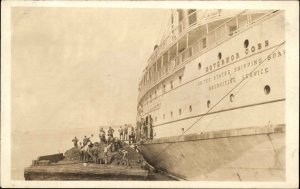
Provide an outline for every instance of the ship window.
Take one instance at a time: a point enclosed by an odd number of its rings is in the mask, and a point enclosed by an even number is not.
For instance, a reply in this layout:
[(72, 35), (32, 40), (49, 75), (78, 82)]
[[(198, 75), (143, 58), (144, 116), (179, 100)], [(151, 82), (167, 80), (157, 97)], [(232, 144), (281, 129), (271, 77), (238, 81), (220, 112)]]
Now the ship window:
[(192, 106), (190, 104), (189, 109), (189, 111), (192, 112)]
[(170, 81), (170, 88), (173, 89), (173, 83), (174, 82)]
[(247, 48), (249, 45), (249, 40), (247, 38), (244, 42), (244, 48)]
[(165, 119), (165, 114), (163, 114), (163, 119)]
[(198, 63), (198, 68), (200, 71), (201, 67), (201, 63)]
[(206, 48), (207, 44), (206, 37), (202, 39), (202, 43), (203, 49)]
[(270, 90), (271, 90), (269, 85), (267, 85), (264, 87), (264, 91), (267, 96), (270, 92)]
[(243, 29), (244, 28), (247, 26), (248, 20), (248, 16), (243, 14), (239, 16), (238, 17), (238, 27)]
[(190, 26), (191, 25), (195, 23), (196, 23), (197, 19), (197, 16), (195, 12), (196, 12), (196, 9), (189, 9), (188, 11), (189, 19), (188, 17), (189, 21)]
[(179, 76), (179, 82), (180, 84), (182, 80), (182, 76)]
[(183, 20), (183, 10), (179, 9), (177, 10), (178, 14), (178, 20), (179, 22)]
[(179, 114), (180, 116), (182, 112), (180, 108), (179, 110)]
[(155, 98), (157, 95), (157, 91), (155, 91), (154, 95), (155, 93)]
[(166, 92), (166, 85), (164, 85), (163, 88), (163, 92)]
[(170, 114), (172, 118), (173, 115), (173, 112), (171, 110)]
[(220, 60), (222, 57), (222, 53), (220, 51), (218, 54), (218, 59)]
[(263, 13), (255, 13), (249, 16), (251, 16), (251, 21), (252, 23), (259, 19), (262, 15), (263, 17)]
[(236, 20), (237, 19), (233, 19), (227, 23), (228, 28), (230, 37), (237, 29)]
[(207, 102), (207, 106), (209, 109), (210, 105), (210, 100), (208, 100)]
[(233, 102), (234, 100), (234, 95), (232, 93), (230, 96), (230, 102)]
[(190, 57), (193, 55), (193, 50), (191, 46), (189, 49), (188, 47), (188, 51), (186, 52), (188, 52), (187, 56)]

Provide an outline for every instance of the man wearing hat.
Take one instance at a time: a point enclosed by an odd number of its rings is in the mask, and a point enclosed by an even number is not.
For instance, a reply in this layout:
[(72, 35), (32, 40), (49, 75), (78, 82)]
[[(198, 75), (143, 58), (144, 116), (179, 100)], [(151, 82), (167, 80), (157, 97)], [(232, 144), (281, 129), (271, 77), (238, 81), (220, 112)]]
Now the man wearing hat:
[(99, 131), (100, 144), (101, 143), (106, 143), (105, 134), (105, 132), (102, 127), (101, 127)]
[(75, 147), (79, 146), (77, 144), (78, 140), (76, 136), (75, 136), (73, 140), (71, 141), (73, 142)]
[(89, 140), (85, 135), (83, 141), (83, 146), (87, 145), (87, 144)]
[(109, 136), (113, 137), (114, 129), (112, 129), (111, 125), (108, 130), (108, 136)]

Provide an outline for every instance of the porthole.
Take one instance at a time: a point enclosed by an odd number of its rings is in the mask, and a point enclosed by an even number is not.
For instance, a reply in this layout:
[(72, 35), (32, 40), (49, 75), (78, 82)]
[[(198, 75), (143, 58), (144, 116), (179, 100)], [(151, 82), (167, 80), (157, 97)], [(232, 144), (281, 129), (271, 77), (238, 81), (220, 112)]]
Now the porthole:
[(218, 54), (218, 59), (220, 60), (222, 57), (222, 55), (220, 51)]
[(201, 63), (198, 63), (198, 68), (200, 71), (201, 67)]
[(179, 114), (180, 116), (182, 112), (180, 108), (179, 110)]
[(270, 92), (270, 90), (271, 90), (269, 85), (267, 85), (264, 87), (264, 91), (267, 96)]
[(207, 106), (209, 109), (210, 105), (210, 100), (208, 100), (207, 102)]
[(234, 95), (232, 93), (230, 96), (230, 102), (233, 102), (234, 100)]
[(249, 40), (247, 38), (244, 42), (244, 48), (248, 48), (249, 44)]
[(179, 82), (180, 84), (182, 80), (182, 76), (179, 76)]
[(192, 106), (190, 104), (189, 109), (189, 111), (192, 112)]

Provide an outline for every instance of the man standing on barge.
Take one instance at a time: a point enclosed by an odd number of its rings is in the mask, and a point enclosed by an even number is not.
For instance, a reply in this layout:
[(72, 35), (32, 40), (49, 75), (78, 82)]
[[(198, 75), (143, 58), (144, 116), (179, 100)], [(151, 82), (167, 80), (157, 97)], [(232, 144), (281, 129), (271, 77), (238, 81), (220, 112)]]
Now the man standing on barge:
[(100, 144), (101, 143), (106, 143), (105, 132), (102, 127), (101, 127), (99, 131)]
[(73, 140), (71, 141), (73, 142), (75, 147), (79, 146), (78, 145), (77, 142), (78, 144), (78, 140), (76, 136), (75, 136)]
[(124, 140), (128, 140), (128, 126), (125, 124), (123, 132), (124, 132)]
[(114, 129), (112, 129), (111, 125), (108, 130), (108, 136), (109, 136), (113, 137)]
[(119, 133), (119, 140), (123, 140), (124, 139), (123, 134), (123, 129), (121, 125), (118, 131)]

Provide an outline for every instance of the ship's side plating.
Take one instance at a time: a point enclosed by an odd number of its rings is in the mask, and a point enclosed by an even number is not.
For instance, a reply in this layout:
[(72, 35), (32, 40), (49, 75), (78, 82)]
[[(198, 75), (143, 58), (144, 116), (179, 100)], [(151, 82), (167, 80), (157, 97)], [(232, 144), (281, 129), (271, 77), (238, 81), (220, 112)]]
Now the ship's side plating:
[[(151, 164), (174, 175), (190, 180), (285, 180), (285, 102), (284, 67), (285, 59), (284, 12), (278, 11), (271, 11), (256, 21), (243, 26), (241, 21), (246, 14), (239, 14), (234, 20), (237, 26), (235, 31), (218, 41), (216, 39), (224, 34), (229, 30), (222, 30), (222, 25), (213, 32), (214, 38), (208, 35), (206, 39), (198, 43), (202, 50), (200, 54), (192, 53), (188, 61), (155, 85), (141, 92), (140, 98), (138, 119), (150, 116), (153, 120), (153, 140), (146, 141), (141, 147), (144, 156)], [(225, 20), (229, 26), (231, 20)], [(215, 39), (214, 44), (210, 45), (213, 38)], [(202, 48), (205, 41), (207, 48)], [(185, 52), (189, 53), (188, 47)]]

